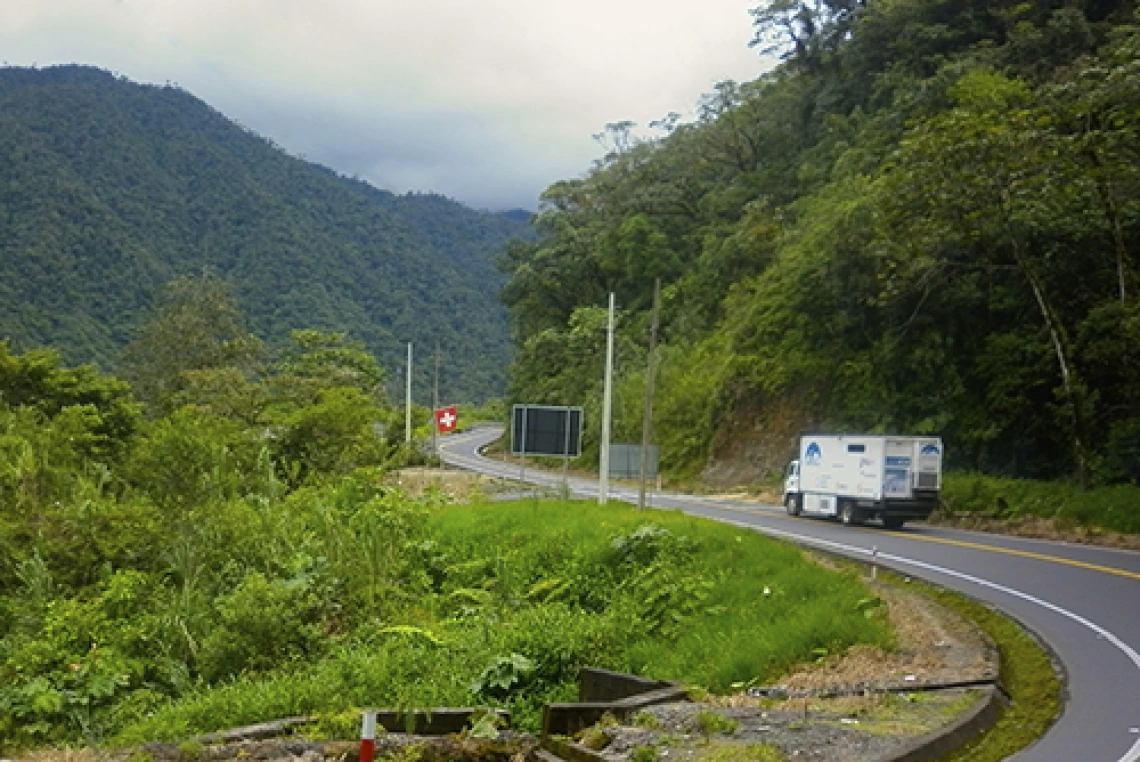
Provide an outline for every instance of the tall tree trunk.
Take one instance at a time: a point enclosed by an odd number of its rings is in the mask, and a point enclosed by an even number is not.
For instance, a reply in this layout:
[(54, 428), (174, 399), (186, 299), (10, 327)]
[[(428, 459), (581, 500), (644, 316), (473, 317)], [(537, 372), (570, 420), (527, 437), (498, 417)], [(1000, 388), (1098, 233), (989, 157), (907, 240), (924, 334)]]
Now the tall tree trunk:
[(1096, 187), (1112, 232), (1116, 262), (1119, 297), (1121, 304), (1127, 300), (1128, 252), (1118, 205), (1112, 184), (1105, 176), (1105, 162), (1097, 148), (1090, 148), (1087, 153), (1096, 169)]
[(1083, 490), (1089, 486), (1088, 460), (1083, 435), (1084, 431), (1082, 401), (1076, 378), (1069, 361), (1063, 329), (1045, 295), (1043, 285), (1035, 271), (1030, 264), (1016, 236), (1012, 236), (1012, 245), (1015, 262), (1029, 284), (1047, 328), (1059, 367), (1064, 391), (1073, 416), (1071, 433), (1075, 463), (1078, 479)]

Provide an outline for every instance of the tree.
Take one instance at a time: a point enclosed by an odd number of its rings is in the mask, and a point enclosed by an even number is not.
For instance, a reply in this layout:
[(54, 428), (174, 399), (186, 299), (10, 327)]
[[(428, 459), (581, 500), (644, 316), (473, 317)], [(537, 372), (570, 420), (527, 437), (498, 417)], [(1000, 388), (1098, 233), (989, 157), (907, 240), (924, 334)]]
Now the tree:
[(150, 407), (152, 415), (163, 415), (176, 407), (179, 393), (186, 391), (189, 385), (189, 373), (222, 368), (235, 368), (244, 373), (252, 373), (261, 354), (261, 342), (245, 330), (243, 314), (234, 300), (230, 286), (218, 276), (208, 271), (201, 278), (181, 277), (169, 283), (163, 300), (153, 317), (142, 325), (135, 338), (124, 350), (123, 371), (138, 395)]
[(383, 367), (367, 350), (363, 343), (350, 340), (345, 334), (308, 330), (292, 331), (290, 346), (285, 350), (283, 359), (275, 365), (273, 385), (278, 389), (278, 394), (305, 403), (313, 402), (320, 391), (336, 388), (354, 388), (368, 396), (376, 403), (385, 403), (384, 381), (385, 375)]
[(128, 385), (121, 380), (99, 373), (93, 366), (87, 365), (76, 368), (63, 368), (60, 353), (49, 349), (32, 350), (22, 355), (13, 354), (5, 341), (0, 341), (0, 404), (13, 408), (28, 407), (50, 420), (69, 410), (74, 413), (83, 408), (89, 430), (82, 450), (84, 455), (106, 460), (118, 456), (124, 451), (139, 425), (140, 411)]
[(1007, 267), (1019, 274), (1028, 288), (1056, 360), (1076, 473), (1083, 484), (1088, 481), (1089, 457), (1087, 442), (1088, 393), (1073, 360), (1073, 348), (1064, 314), (1050, 288), (1050, 269), (1057, 267), (1045, 242), (1081, 211), (1090, 190), (1086, 179), (1059, 148), (1056, 134), (1050, 131), (1047, 115), (1034, 108), (1033, 92), (1023, 83), (981, 68), (967, 73), (951, 90), (959, 105), (916, 126), (905, 137), (880, 188), (891, 222), (918, 265), (914, 272), (937, 273), (936, 277), (951, 278), (959, 267)]
[(766, 4), (753, 8), (750, 12), (754, 19), (755, 35), (750, 45), (759, 48), (762, 56), (780, 52), (782, 57), (809, 68), (818, 68), (822, 63), (825, 52), (834, 51), (846, 37), (856, 13), (867, 5), (865, 0), (769, 0)]

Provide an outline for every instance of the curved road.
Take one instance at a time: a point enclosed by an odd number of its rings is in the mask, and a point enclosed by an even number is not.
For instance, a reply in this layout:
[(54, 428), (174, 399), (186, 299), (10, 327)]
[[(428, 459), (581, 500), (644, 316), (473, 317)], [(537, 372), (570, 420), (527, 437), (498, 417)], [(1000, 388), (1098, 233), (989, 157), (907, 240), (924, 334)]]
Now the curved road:
[[(866, 559), (877, 549), (880, 564), (989, 602), (1021, 621), (1054, 649), (1066, 672), (1067, 694), (1063, 715), (1040, 741), (1011, 758), (1020, 762), (1140, 762), (1140, 553), (915, 525), (890, 533), (874, 527), (845, 527), (827, 520), (791, 518), (779, 507), (666, 493), (651, 494), (652, 507), (673, 508), (752, 529), (766, 534)], [(479, 449), (500, 436), (502, 430), (496, 426), (451, 436), (441, 442), (440, 455), (447, 464), (483, 473), (558, 488), (564, 487), (579, 497), (597, 498), (598, 481), (529, 469), (482, 457)], [(637, 503), (637, 489), (610, 484), (610, 499)]]

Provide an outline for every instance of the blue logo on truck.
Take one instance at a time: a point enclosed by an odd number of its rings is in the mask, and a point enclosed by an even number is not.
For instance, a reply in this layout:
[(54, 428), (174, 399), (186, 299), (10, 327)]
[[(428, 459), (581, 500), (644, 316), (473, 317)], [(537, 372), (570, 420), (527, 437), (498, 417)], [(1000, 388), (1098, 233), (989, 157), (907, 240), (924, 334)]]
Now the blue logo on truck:
[(818, 464), (822, 457), (822, 452), (819, 444), (812, 441), (805, 450), (804, 457), (805, 464), (812, 465)]
[(938, 446), (932, 443), (928, 443), (921, 448), (920, 454), (924, 456), (933, 455), (940, 455), (940, 450)]

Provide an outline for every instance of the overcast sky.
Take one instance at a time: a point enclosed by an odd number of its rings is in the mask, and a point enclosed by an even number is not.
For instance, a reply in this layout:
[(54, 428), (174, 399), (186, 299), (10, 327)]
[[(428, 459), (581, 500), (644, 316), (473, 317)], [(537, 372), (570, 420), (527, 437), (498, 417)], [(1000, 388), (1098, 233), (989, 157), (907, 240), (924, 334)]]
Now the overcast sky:
[(628, 119), (644, 126), (674, 110), (689, 119), (698, 97), (722, 79), (751, 80), (768, 66), (748, 44), (752, 30), (748, 10), (761, 0), (257, 0), (0, 0), (0, 59), (12, 66), (88, 63), (145, 83), (175, 83), (231, 118), (269, 138), (288, 151), (396, 192), (434, 191), (484, 209), (536, 208), (539, 193), (554, 181), (583, 175), (603, 150), (591, 137), (609, 123)]

